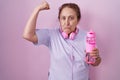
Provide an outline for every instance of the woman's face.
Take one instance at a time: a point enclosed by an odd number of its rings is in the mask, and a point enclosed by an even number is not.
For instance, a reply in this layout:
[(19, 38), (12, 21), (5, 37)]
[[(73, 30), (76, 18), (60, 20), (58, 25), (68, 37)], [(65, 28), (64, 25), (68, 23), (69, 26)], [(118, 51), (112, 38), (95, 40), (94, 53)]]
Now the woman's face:
[(74, 31), (75, 31), (77, 25), (79, 21), (78, 21), (76, 12), (71, 8), (66, 7), (62, 9), (64, 10), (61, 11), (60, 17), (59, 21), (60, 19), (60, 25), (62, 29), (62, 31), (66, 32), (68, 34)]

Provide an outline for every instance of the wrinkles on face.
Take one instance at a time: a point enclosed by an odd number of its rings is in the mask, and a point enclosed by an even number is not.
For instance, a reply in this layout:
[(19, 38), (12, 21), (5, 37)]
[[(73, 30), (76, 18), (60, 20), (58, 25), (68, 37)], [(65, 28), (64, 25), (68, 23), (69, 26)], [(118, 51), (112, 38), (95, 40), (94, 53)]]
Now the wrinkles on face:
[(76, 12), (72, 9), (70, 8), (68, 8), (67, 7), (63, 9), (60, 15), (60, 24), (63, 31), (69, 34), (70, 33), (75, 30), (78, 23)]

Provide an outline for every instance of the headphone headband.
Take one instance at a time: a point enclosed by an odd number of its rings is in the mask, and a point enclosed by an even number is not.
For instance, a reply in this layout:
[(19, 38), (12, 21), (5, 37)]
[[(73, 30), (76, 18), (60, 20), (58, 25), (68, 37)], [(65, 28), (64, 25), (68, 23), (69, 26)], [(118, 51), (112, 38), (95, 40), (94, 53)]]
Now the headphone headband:
[(76, 30), (72, 32), (68, 35), (66, 32), (62, 31), (62, 29), (60, 27), (60, 31), (64, 39), (68, 39), (68, 38), (72, 40), (74, 39), (79, 30), (78, 28), (74, 29)]

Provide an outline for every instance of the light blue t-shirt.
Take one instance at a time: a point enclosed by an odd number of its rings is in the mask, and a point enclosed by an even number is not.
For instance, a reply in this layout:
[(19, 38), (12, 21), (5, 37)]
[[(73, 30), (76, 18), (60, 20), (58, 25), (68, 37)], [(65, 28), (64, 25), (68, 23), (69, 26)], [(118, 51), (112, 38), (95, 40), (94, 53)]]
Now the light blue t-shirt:
[(49, 79), (47, 80), (88, 80), (89, 76), (89, 72), (88, 65), (85, 61), (85, 57), (86, 53), (85, 54), (86, 42), (85, 44), (86, 38), (86, 32), (83, 31), (79, 29), (79, 31), (76, 35), (74, 39), (75, 40), (65, 39), (63, 37), (59, 29), (39, 29), (35, 31), (37, 32), (36, 33), (38, 38), (38, 43), (35, 45), (39, 45), (43, 44), (47, 46), (49, 48), (50, 52), (50, 62), (49, 75)]

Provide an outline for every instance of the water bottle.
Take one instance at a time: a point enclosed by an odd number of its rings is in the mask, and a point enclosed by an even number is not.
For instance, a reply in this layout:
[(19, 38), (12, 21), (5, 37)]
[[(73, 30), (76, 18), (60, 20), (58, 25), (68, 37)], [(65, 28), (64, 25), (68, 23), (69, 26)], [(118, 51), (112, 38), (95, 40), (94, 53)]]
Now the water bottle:
[(86, 62), (89, 64), (94, 64), (95, 63), (95, 59), (94, 58), (90, 56), (90, 53), (93, 49), (94, 48), (96, 47), (96, 38), (95, 31), (94, 33), (91, 29), (88, 33), (87, 31), (86, 44)]

